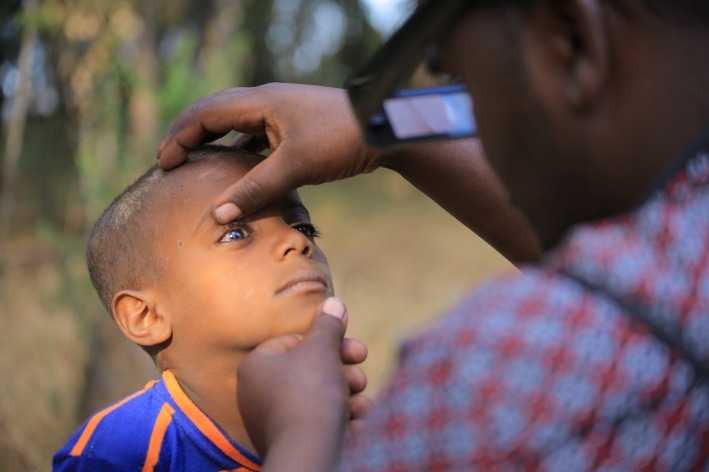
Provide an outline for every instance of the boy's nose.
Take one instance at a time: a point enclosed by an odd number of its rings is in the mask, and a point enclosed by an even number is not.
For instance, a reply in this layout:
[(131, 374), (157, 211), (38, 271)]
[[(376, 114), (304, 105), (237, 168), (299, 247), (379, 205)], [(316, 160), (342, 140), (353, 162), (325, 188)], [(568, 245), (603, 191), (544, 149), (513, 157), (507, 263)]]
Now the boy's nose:
[(312, 256), (314, 249), (313, 243), (306, 235), (286, 224), (284, 224), (279, 227), (274, 249), (274, 255), (277, 259), (281, 259), (295, 255), (300, 255), (308, 258)]

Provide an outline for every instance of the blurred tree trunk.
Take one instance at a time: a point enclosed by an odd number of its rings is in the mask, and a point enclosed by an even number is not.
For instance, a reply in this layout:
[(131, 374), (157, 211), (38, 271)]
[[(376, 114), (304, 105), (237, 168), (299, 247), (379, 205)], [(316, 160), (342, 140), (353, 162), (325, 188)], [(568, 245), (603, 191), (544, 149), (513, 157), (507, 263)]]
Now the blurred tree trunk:
[(274, 2), (273, 0), (251, 0), (245, 11), (244, 29), (248, 32), (252, 42), (252, 53), (249, 58), (249, 69), (250, 73), (245, 76), (245, 83), (239, 85), (248, 86), (254, 86), (276, 81), (276, 77), (274, 71), (273, 56), (268, 47), (266, 41), (266, 36), (270, 22), (272, 18)]
[(143, 167), (150, 156), (145, 154), (151, 153), (158, 130), (158, 107), (156, 98), (159, 79), (159, 60), (157, 50), (159, 21), (155, 11), (155, 1), (137, 3), (139, 15), (145, 25), (137, 40), (137, 52), (134, 85), (129, 92), (129, 103), (127, 116), (129, 132), (127, 138), (122, 136), (118, 137), (119, 142), (128, 142), (128, 161), (131, 167)]
[[(136, 169), (146, 168), (151, 162), (158, 123), (157, 91), (159, 76), (159, 60), (157, 52), (157, 39), (159, 20), (156, 16), (156, 5), (154, 1), (137, 3), (137, 13), (143, 24), (142, 30), (135, 40), (132, 71), (130, 77), (119, 77), (115, 84), (118, 109), (114, 111), (114, 126), (107, 129), (95, 126), (93, 114), (81, 119), (82, 137), (85, 143), (89, 143), (90, 159), (95, 159), (99, 156), (112, 156), (111, 163), (104, 167), (107, 172), (114, 170), (119, 181), (124, 173), (127, 180), (132, 180)], [(107, 314), (98, 312), (92, 315), (88, 359), (85, 369), (81, 397), (76, 414), (77, 423), (81, 423), (92, 414), (114, 401), (139, 389), (148, 381), (157, 377), (156, 369), (147, 355), (136, 346), (125, 339)], [(82, 186), (85, 190), (84, 199), (92, 202), (84, 206), (87, 220), (92, 222), (105, 203), (93, 190), (95, 182), (87, 182)], [(94, 167), (84, 162), (84, 179), (105, 179), (105, 175), (97, 175), (90, 170)], [(115, 144), (115, 153), (109, 153), (100, 147), (110, 142)], [(114, 181), (115, 186), (124, 185)]]
[[(12, 103), (9, 114), (4, 127), (6, 137), (2, 177), (2, 185), (0, 185), (0, 248), (8, 238), (12, 229), (12, 217), (14, 212), (19, 159), (21, 153), (31, 94), (31, 70), (37, 32), (33, 21), (25, 22), (21, 43), (18, 63), (19, 75), (19, 87)], [(37, 3), (33, 0), (29, 0), (25, 7), (28, 19), (35, 15), (37, 8)]]
[(356, 69), (362, 65), (369, 57), (368, 51), (374, 52), (377, 45), (382, 40), (379, 34), (371, 25), (367, 19), (361, 0), (339, 0), (345, 11), (347, 18), (347, 30), (343, 46), (337, 55), (337, 59), (351, 69)]

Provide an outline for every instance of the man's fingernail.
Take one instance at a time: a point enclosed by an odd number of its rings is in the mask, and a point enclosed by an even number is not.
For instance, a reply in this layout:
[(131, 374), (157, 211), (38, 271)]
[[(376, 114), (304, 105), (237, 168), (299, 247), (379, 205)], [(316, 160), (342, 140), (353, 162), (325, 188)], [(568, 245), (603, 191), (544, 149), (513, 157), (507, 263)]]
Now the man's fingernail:
[(339, 298), (333, 297), (329, 297), (323, 304), (322, 309), (323, 313), (330, 315), (339, 319), (343, 319), (346, 312), (346, 308), (343, 302)]
[(240, 210), (235, 204), (231, 203), (226, 203), (217, 207), (214, 211), (214, 215), (216, 220), (220, 223), (224, 224), (232, 221), (237, 218), (240, 214)]

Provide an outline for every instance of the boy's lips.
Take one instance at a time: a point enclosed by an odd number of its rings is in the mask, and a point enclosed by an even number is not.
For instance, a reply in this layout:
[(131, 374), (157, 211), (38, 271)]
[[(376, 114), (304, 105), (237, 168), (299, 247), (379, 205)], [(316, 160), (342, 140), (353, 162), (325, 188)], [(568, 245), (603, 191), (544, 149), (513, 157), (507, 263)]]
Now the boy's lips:
[(305, 272), (299, 272), (289, 279), (286, 283), (276, 290), (275, 294), (280, 295), (287, 293), (301, 291), (311, 292), (326, 291), (330, 291), (330, 285), (327, 278), (318, 272), (310, 271)]

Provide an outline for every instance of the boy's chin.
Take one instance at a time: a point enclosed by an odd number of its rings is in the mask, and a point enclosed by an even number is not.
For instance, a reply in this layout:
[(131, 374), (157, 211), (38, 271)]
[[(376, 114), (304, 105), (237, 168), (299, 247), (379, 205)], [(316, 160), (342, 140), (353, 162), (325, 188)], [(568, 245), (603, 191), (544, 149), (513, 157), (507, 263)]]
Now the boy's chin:
[(323, 302), (332, 295), (329, 293), (322, 292), (318, 293), (313, 293), (301, 297), (291, 298), (287, 303), (281, 304), (276, 309), (279, 314), (270, 322), (274, 323), (270, 332), (269, 338), (290, 334), (306, 334), (310, 328), (315, 317), (320, 313)]
[(294, 315), (299, 313), (304, 314), (304, 316), (312, 315), (313, 318), (319, 312), (324, 301), (333, 295), (329, 290), (327, 291), (322, 291), (307, 293), (297, 297), (292, 298), (288, 301), (286, 310), (290, 311)]

